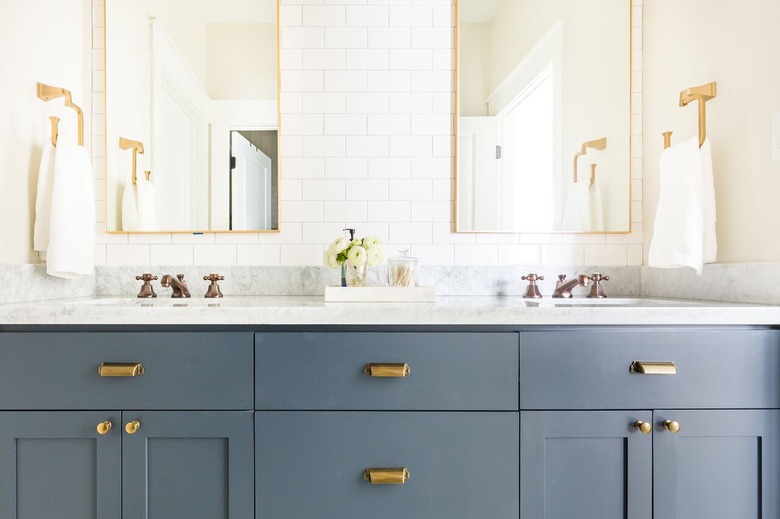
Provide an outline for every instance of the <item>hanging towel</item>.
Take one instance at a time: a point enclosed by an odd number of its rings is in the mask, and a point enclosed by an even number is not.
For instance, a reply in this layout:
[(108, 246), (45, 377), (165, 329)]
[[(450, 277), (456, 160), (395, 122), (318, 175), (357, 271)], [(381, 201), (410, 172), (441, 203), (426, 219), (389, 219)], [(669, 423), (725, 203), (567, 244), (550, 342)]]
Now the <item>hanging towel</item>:
[(591, 215), (591, 200), (589, 179), (584, 179), (571, 184), (569, 189), (566, 208), (564, 213), (563, 224), (563, 231), (570, 232), (577, 232), (588, 231), (592, 228)]
[(717, 262), (716, 212), (715, 195), (711, 145), (708, 137), (700, 149), (703, 179), (703, 260), (704, 264)]
[(122, 200), (122, 231), (135, 231), (139, 230), (138, 219), (138, 213), (137, 190), (135, 185), (131, 182), (124, 185)]
[(47, 251), (49, 242), (52, 193), (54, 178), (55, 149), (51, 142), (47, 141), (43, 149), (38, 176), (35, 208), (34, 241), (34, 250), (42, 252)]
[(602, 197), (598, 180), (595, 180), (593, 184), (589, 186), (590, 216), (591, 225), (589, 230), (595, 232), (604, 232)]
[(82, 275), (92, 275), (94, 267), (95, 221), (95, 213), (92, 172), (90, 155), (84, 147), (73, 144), (62, 144), (58, 142), (55, 157), (47, 263), (47, 273), (53, 276), (72, 279)]
[(138, 223), (139, 230), (144, 231), (156, 231), (155, 203), (155, 193), (154, 186), (150, 181), (139, 178), (137, 182)]
[(652, 267), (665, 268), (673, 268), (687, 266), (696, 270), (697, 274), (701, 274), (704, 261), (704, 189), (702, 159), (699, 147), (698, 137), (694, 137), (664, 150), (660, 162), (660, 192), (655, 220), (654, 232), (649, 251), (648, 265)]

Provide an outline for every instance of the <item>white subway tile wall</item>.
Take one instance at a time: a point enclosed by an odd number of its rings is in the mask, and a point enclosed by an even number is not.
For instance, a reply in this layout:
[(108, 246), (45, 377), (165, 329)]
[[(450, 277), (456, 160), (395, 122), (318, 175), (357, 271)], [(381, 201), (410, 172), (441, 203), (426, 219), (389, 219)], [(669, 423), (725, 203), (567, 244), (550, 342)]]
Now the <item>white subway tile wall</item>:
[(93, 0), (92, 150), (98, 220), (95, 259), (98, 265), (146, 264), (209, 265), (321, 265), (323, 248), (346, 226), (357, 227), (360, 235), (375, 234), (387, 242), (386, 254), (393, 255), (396, 247), (406, 247), (428, 265), (510, 265), (519, 264), (633, 266), (643, 264), (642, 192), (642, 0), (633, 0), (632, 85), (632, 234), (620, 235), (458, 234), (452, 232), (454, 188), (454, 6), (452, 0), (280, 0), (281, 133), (280, 230), (278, 234), (210, 234), (110, 235), (105, 233), (105, 193), (106, 173), (104, 126), (105, 75), (103, 41), (103, 0)]

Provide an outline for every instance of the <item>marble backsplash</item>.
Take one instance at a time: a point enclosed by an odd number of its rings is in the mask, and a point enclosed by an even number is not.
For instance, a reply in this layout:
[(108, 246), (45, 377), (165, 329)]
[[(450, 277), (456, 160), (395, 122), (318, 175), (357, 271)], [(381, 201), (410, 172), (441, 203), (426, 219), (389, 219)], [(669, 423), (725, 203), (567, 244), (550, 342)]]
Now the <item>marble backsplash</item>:
[(780, 305), (780, 264), (749, 264), (715, 264), (705, 265), (701, 276), (697, 275), (693, 269), (662, 269), (641, 267), (641, 281), (642, 295), (646, 297), (679, 298), (700, 300)]
[[(527, 283), (520, 280), (522, 275), (534, 272), (546, 278), (538, 283), (542, 295), (548, 296), (552, 293), (558, 274), (566, 274), (570, 278), (578, 274), (602, 273), (611, 277), (603, 285), (607, 294), (613, 297), (653, 297), (780, 305), (780, 264), (715, 264), (706, 266), (701, 277), (689, 269), (657, 269), (645, 267), (499, 266), (421, 266), (418, 278), (420, 285), (437, 286), (437, 293), (442, 296), (523, 296)], [(323, 295), (325, 286), (339, 283), (338, 271), (320, 267), (258, 267), (236, 266), (229, 267), (167, 266), (100, 266), (94, 275), (74, 280), (65, 280), (45, 275), (45, 265), (0, 265), (0, 273), (7, 282), (0, 296), (0, 304), (79, 297), (102, 296), (133, 297), (139, 290), (140, 282), (135, 280), (136, 275), (147, 272), (157, 275), (184, 273), (195, 298), (204, 295), (208, 283), (201, 278), (213, 272), (224, 275), (226, 279), (220, 284), (225, 295), (248, 296)], [(369, 284), (378, 284), (379, 269), (369, 269)], [(160, 287), (159, 280), (153, 283), (158, 294), (165, 298), (171, 291)], [(585, 295), (588, 289), (575, 289), (574, 295)]]
[[(510, 296), (523, 296), (527, 283), (520, 279), (521, 275), (533, 272), (544, 276), (545, 280), (538, 283), (542, 294), (548, 296), (552, 294), (558, 274), (566, 274), (571, 278), (577, 274), (600, 272), (610, 276), (610, 281), (602, 283), (608, 294), (613, 296), (636, 297), (640, 296), (639, 267), (611, 267), (607, 268), (581, 267), (518, 266), (421, 266), (418, 275), (418, 284), (422, 286), (435, 286), (439, 296), (460, 296), (464, 295), (487, 296), (505, 295)], [(248, 296), (274, 296), (289, 295), (312, 296), (324, 295), (325, 286), (339, 284), (339, 271), (320, 267), (204, 267), (182, 266), (155, 266), (151, 272), (161, 278), (163, 274), (184, 274), (194, 297), (206, 292), (207, 283), (202, 276), (212, 273), (218, 273), (226, 277), (220, 284), (225, 295)], [(98, 267), (96, 295), (128, 296), (137, 294), (140, 283), (134, 279), (136, 275), (149, 271), (149, 267)], [(378, 285), (379, 268), (369, 270), (369, 285)], [(169, 289), (159, 289), (159, 280), (153, 283), (158, 294), (167, 295)], [(584, 289), (578, 289), (575, 294), (586, 293)]]
[(45, 300), (91, 296), (96, 293), (96, 276), (87, 276), (74, 280), (69, 280), (53, 277), (46, 274), (46, 266), (42, 264), (19, 264), (17, 265), (0, 265), (0, 275), (5, 281), (4, 287), (0, 294), (0, 304), (28, 302)]

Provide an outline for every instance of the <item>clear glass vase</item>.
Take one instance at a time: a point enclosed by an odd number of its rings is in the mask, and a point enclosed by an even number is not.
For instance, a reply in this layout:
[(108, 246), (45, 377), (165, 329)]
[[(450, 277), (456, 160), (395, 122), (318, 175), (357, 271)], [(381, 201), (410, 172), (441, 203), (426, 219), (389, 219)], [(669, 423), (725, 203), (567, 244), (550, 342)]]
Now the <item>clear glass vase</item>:
[(367, 262), (359, 266), (353, 265), (347, 260), (342, 265), (342, 286), (353, 287), (366, 287), (367, 269)]

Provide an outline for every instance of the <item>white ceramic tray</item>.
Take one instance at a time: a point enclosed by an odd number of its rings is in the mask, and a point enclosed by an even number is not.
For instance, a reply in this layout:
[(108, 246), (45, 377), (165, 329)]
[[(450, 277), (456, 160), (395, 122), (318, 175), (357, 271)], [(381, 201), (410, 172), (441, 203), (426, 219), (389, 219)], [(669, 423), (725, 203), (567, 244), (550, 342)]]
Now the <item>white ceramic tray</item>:
[(327, 286), (325, 292), (325, 302), (436, 302), (436, 291), (434, 287), (380, 287), (376, 286), (366, 287), (353, 287)]

